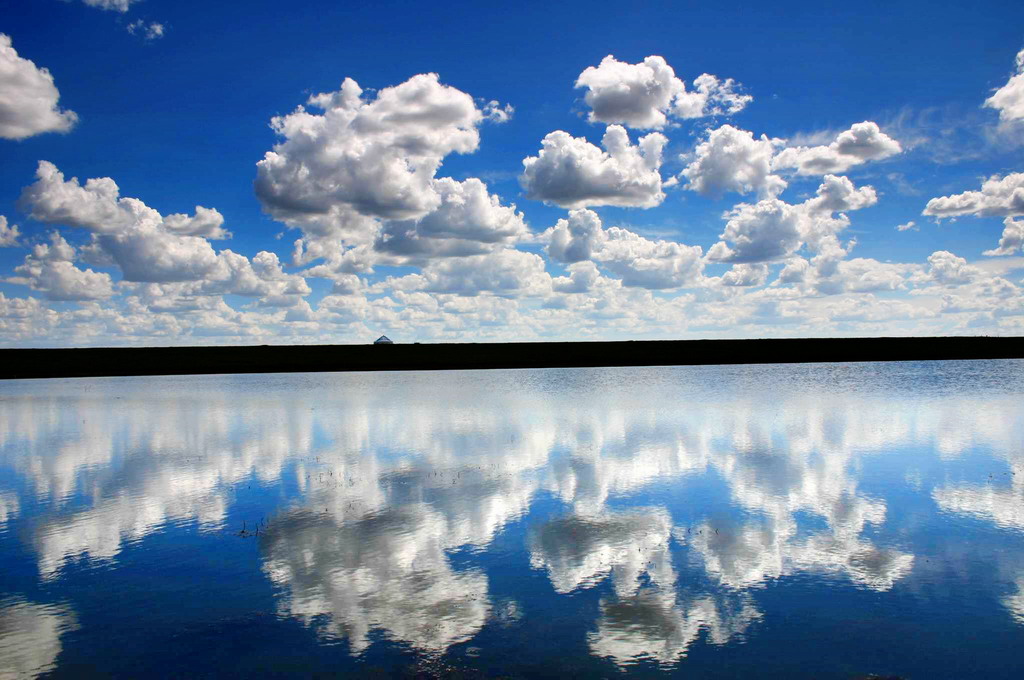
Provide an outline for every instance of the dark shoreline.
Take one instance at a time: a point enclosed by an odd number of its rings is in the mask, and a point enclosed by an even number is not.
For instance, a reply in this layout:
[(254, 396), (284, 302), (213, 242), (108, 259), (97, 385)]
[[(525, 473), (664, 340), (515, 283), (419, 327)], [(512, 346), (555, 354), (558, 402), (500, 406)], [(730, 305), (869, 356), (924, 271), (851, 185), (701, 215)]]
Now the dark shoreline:
[(1024, 337), (935, 337), (931, 338), (868, 338), (588, 342), (355, 345), (288, 345), (124, 348), (0, 349), (0, 379), (192, 374), (413, 370), (678, 365), (843, 362), (1024, 358)]

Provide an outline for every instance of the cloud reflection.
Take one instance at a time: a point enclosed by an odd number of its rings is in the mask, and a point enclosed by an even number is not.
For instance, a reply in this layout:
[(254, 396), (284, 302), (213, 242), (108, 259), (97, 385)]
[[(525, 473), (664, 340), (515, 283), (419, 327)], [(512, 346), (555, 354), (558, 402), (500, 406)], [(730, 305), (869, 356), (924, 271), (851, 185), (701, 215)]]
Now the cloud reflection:
[[(36, 383), (0, 403), (0, 464), (20, 482), (0, 492), (0, 525), (23, 521), (43, 579), (58, 579), (66, 562), (84, 554), (90, 562), (116, 562), (125, 545), (176, 524), (194, 524), (200, 532), (224, 531), (241, 489), (254, 482), (278, 488), (281, 505), (266, 512), (274, 522), (258, 539), (264, 574), (276, 588), (280, 613), (298, 619), (325, 637), (345, 638), (355, 654), (368, 648), (377, 634), (437, 653), (509, 618), (492, 600), (482, 568), (456, 566), (453, 551), (482, 552), (512, 523), (525, 520), (530, 565), (545, 572), (558, 595), (609, 583), (588, 641), (593, 652), (624, 664), (643, 656), (669, 664), (702, 638), (714, 645), (740, 639), (762, 617), (757, 590), (769, 581), (803, 572), (835, 576), (856, 587), (884, 593), (913, 572), (914, 554), (875, 537), (889, 517), (887, 500), (862, 490), (859, 475), (865, 456), (882, 455), (896, 447), (927, 446), (947, 456), (979, 446), (1009, 446), (1020, 429), (1019, 408), (1006, 401), (953, 393), (917, 401), (882, 371), (851, 392), (826, 369), (806, 369), (799, 380), (779, 380), (779, 368), (715, 367), (698, 371), (670, 369), (182, 378)], [(939, 506), (1023, 526), (1017, 482), (1009, 492), (966, 486), (935, 490)], [(699, 506), (683, 496), (664, 501), (650, 490), (683, 481), (716, 485), (717, 511)], [(563, 505), (561, 513), (542, 523), (530, 521), (530, 507), (541, 495)], [(682, 569), (703, 568), (706, 590), (680, 586)], [(672, 518), (681, 508), (697, 517), (688, 523)], [(962, 415), (988, 406), (984, 419)], [(25, 507), (41, 508), (25, 519)]]
[(53, 669), (62, 648), (61, 635), (78, 628), (76, 617), (69, 607), (61, 605), (45, 605), (29, 602), (18, 596), (0, 600), (0, 679), (9, 680), (35, 678)]

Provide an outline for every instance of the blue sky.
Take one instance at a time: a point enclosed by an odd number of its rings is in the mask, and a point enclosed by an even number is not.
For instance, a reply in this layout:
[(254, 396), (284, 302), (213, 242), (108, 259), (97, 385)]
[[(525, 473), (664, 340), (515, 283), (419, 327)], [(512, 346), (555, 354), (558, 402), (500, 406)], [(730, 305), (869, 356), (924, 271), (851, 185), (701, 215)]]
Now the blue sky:
[(1024, 328), (1024, 173), (1024, 6), (1011, 2), (899, 4), (748, 3), (725, 9), (694, 3), (514, 5), (308, 2), (290, 6), (256, 0), (244, 4), (154, 0), (0, 1), (0, 244), (0, 343), (7, 346), (366, 342), (383, 332), (400, 341), (987, 334), (1019, 336)]

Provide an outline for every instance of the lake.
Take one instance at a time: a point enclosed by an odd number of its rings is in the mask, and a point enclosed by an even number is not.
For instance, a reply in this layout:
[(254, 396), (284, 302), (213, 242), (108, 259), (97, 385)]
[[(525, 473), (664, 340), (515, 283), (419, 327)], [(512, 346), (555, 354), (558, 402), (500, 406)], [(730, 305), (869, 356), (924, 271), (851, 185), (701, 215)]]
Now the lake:
[(368, 677), (537, 677), (862, 678), (872, 673), (913, 678), (1024, 678), (1024, 360), (420, 372), (233, 375), (0, 381), (0, 678), (353, 676)]

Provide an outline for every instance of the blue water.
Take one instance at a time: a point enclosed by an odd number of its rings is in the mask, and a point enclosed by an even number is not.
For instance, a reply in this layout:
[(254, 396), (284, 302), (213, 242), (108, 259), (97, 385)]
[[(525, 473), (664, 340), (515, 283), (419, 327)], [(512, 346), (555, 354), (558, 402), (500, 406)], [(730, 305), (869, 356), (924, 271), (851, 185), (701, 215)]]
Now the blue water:
[(873, 673), (911, 678), (1024, 678), (1024, 361), (940, 362), (116, 378), (0, 382), (0, 678), (356, 676), (375, 677), (542, 677), (857, 678)]

